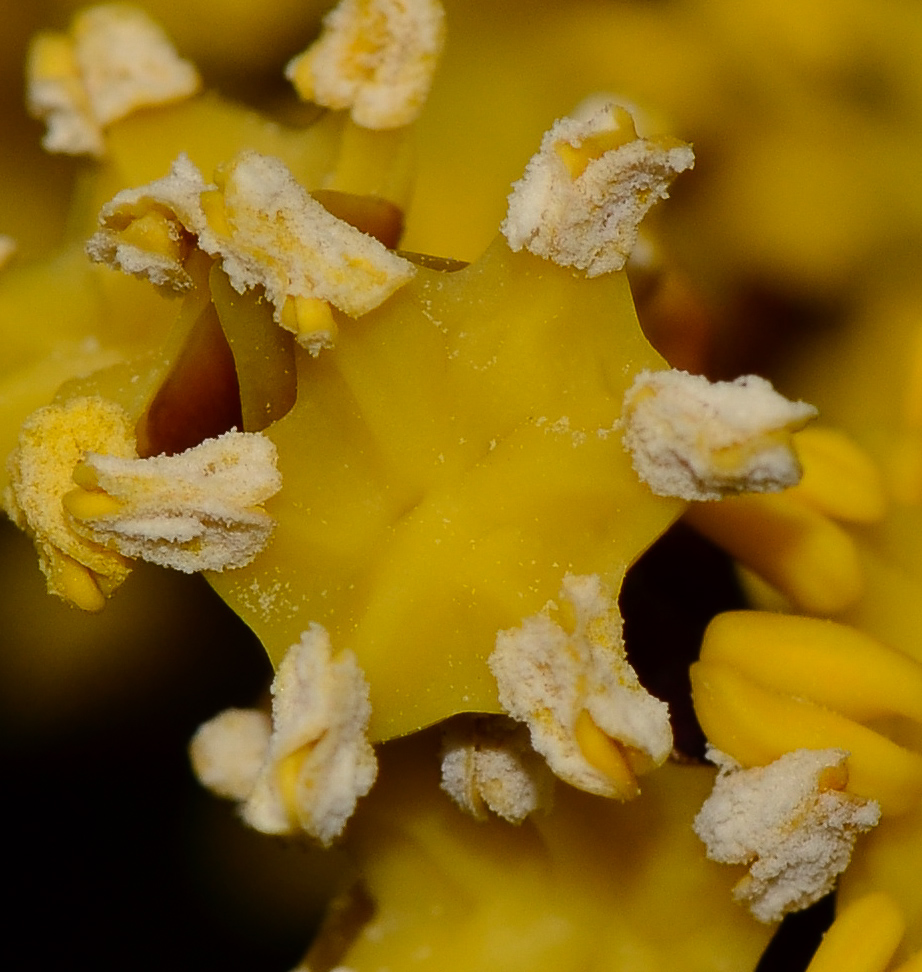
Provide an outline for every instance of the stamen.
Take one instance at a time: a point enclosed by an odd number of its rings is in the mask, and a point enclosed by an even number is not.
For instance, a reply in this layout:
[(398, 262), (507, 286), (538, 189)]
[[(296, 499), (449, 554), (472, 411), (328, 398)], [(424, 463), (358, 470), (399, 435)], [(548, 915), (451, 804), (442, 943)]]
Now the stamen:
[(187, 572), (227, 569), (246, 565), (265, 547), (275, 523), (261, 505), (281, 488), (281, 478), (276, 468), (277, 453), (274, 444), (261, 434), (230, 432), (175, 455), (139, 459), (89, 453), (79, 476), (84, 483), (91, 483), (90, 476), (95, 476), (95, 484), (79, 486), (63, 498), (73, 529), (88, 539), (133, 558), (139, 558)]
[(780, 920), (784, 914), (808, 907), (831, 890), (837, 877), (847, 867), (857, 835), (877, 825), (880, 813), (875, 802), (859, 799), (831, 787), (829, 770), (843, 767), (847, 754), (834, 748), (822, 750), (799, 749), (785, 754), (772, 764), (743, 770), (724, 754), (711, 749), (708, 756), (720, 767), (714, 788), (695, 819), (694, 830), (707, 846), (708, 858), (725, 863), (749, 865), (749, 873), (734, 887), (733, 898), (746, 903), (755, 917), (768, 923)]
[(288, 64), (285, 72), (302, 98), (332, 109), (350, 109), (354, 123), (370, 129), (388, 129), (410, 124), (420, 112), (428, 94), (444, 40), (444, 12), (437, 0), (342, 0), (325, 18), (321, 35), (314, 44)]
[[(500, 702), (512, 717), (529, 725), (533, 747), (545, 757), (554, 773), (571, 784), (593, 793), (625, 800), (639, 793), (634, 772), (644, 761), (646, 770), (662, 763), (671, 751), (672, 739), (667, 706), (645, 691), (628, 663), (620, 637), (620, 619), (615, 601), (596, 575), (581, 577), (566, 575), (561, 592), (562, 610), (550, 603), (541, 614), (526, 619), (521, 628), (500, 632), (488, 664), (497, 680)], [(642, 754), (636, 767), (627, 761), (627, 749)]]
[(254, 709), (227, 709), (199, 727), (190, 743), (189, 754), (193, 769), (200, 783), (219, 796), (237, 801), (244, 801), (252, 793), (266, 757), (271, 733), (271, 723), (267, 713)]
[(775, 392), (768, 381), (750, 374), (733, 382), (710, 382), (704, 377), (673, 370), (640, 373), (624, 397), (624, 441), (638, 475), (658, 495), (673, 496), (689, 500), (712, 500), (742, 492), (776, 492), (799, 482), (801, 471), (790, 435), (816, 415), (816, 409), (802, 402), (791, 402)]
[(490, 810), (511, 823), (519, 823), (537, 810), (548, 810), (552, 799), (554, 778), (549, 771), (547, 765), (531, 747), (525, 727), (500, 716), (482, 716), (470, 720), (462, 718), (446, 731), (442, 749), (442, 787), (462, 809), (481, 820), (487, 819)]
[(41, 33), (33, 40), (27, 63), (27, 91), (29, 112), (49, 125), (43, 144), (48, 151), (99, 156), (105, 155), (104, 128), (142, 108), (180, 100), (198, 92), (201, 83), (196, 69), (188, 62), (180, 59), (165, 33), (141, 10), (126, 4), (105, 4), (85, 9), (75, 16), (69, 33)]
[(62, 502), (64, 496), (73, 486), (71, 475), (88, 450), (101, 450), (117, 458), (135, 455), (135, 442), (129, 418), (119, 406), (100, 398), (74, 398), (65, 404), (47, 406), (32, 414), (21, 427), (17, 447), (9, 458), (10, 485), (4, 497), (4, 504), (13, 521), (33, 537), (50, 592), (70, 601), (85, 610), (98, 611), (104, 607), (106, 595), (124, 582), (132, 568), (121, 554), (74, 532)]
[(312, 354), (332, 342), (336, 327), (323, 301), (356, 318), (375, 309), (416, 274), (414, 265), (386, 249), (381, 243), (331, 214), (299, 185), (281, 160), (246, 151), (215, 174), (217, 186), (209, 186), (187, 156), (179, 155), (168, 176), (140, 188), (121, 191), (100, 212), (100, 228), (86, 246), (91, 258), (151, 280), (160, 287), (186, 292), (194, 285), (185, 260), (194, 241), (203, 252), (220, 259), (232, 286), (239, 293), (261, 286), (274, 307), (274, 320), (291, 330)]
[(377, 760), (366, 736), (370, 710), (367, 682), (352, 653), (342, 652), (334, 658), (326, 630), (314, 623), (282, 660), (273, 683), (272, 735), (265, 761), (251, 794), (242, 809), (244, 819), (256, 829), (266, 833), (289, 834), (301, 829), (324, 844), (329, 844), (341, 833), (359, 798), (369, 792), (377, 772)]
[(529, 161), (522, 179), (514, 184), (501, 230), (513, 251), (526, 250), (560, 265), (585, 270), (590, 277), (622, 269), (636, 242), (638, 225), (655, 202), (668, 196), (668, 187), (678, 173), (692, 167), (694, 159), (691, 147), (674, 139), (638, 139), (630, 114), (620, 106), (608, 105), (586, 119), (562, 118), (546, 133), (538, 153)]

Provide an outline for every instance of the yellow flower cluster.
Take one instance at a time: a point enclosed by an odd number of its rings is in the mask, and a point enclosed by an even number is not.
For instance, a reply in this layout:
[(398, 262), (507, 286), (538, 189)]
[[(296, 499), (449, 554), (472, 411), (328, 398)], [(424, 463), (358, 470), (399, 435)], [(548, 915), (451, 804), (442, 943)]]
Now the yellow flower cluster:
[[(260, 640), (275, 670), (271, 704), (221, 712), (199, 729), (189, 749), (196, 775), (258, 831), (345, 850), (351, 876), (298, 969), (308, 972), (395, 970), (746, 970), (769, 969), (777, 924), (835, 892), (840, 909), (821, 945), (800, 950), (812, 972), (908, 972), (922, 967), (922, 898), (914, 882), (922, 854), (922, 335), (917, 275), (922, 209), (914, 166), (922, 118), (922, 74), (912, 54), (921, 29), (911, 4), (686, 0), (513, 4), (426, 0), (343, 0), (339, 3), (107, 3), (76, 11), (56, 0), (47, 25), (16, 9), (1, 53), (27, 63), (24, 105), (45, 126), (44, 149), (86, 159), (48, 161), (36, 147), (42, 135), (16, 107), (0, 161), (6, 207), (0, 214), (0, 484), (4, 511), (32, 539), (51, 593), (107, 622), (108, 601), (141, 561), (199, 574)], [(692, 665), (682, 645), (633, 639), (646, 613), (677, 611), (677, 593), (655, 582), (644, 610), (619, 597), (632, 568), (679, 520), (730, 565), (739, 586), (696, 630)]]

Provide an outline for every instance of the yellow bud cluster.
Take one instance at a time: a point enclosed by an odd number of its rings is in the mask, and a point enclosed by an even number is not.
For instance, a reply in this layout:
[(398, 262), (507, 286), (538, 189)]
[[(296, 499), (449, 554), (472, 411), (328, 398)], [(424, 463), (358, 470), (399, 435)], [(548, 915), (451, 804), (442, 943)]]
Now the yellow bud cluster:
[(729, 612), (714, 618), (706, 633), (700, 659), (691, 669), (694, 705), (699, 721), (712, 744), (745, 766), (765, 765), (792, 750), (836, 747), (848, 751), (849, 793), (878, 800), (885, 815), (905, 812), (922, 800), (922, 756), (867, 725), (885, 717), (900, 717), (922, 724), (922, 665), (849, 627), (825, 620), (759, 612)]

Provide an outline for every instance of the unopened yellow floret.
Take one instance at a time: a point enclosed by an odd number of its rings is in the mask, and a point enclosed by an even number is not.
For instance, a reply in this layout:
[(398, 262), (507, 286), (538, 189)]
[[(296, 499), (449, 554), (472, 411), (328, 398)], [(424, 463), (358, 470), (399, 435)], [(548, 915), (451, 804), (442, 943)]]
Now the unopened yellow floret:
[(837, 748), (848, 751), (849, 792), (878, 801), (884, 813), (903, 813), (922, 800), (922, 756), (865, 724), (882, 717), (899, 716), (922, 722), (922, 666), (850, 628), (823, 620), (752, 612), (737, 612), (716, 617), (706, 634), (700, 660), (691, 667), (695, 712), (710, 742), (744, 766), (765, 765), (791, 750)]

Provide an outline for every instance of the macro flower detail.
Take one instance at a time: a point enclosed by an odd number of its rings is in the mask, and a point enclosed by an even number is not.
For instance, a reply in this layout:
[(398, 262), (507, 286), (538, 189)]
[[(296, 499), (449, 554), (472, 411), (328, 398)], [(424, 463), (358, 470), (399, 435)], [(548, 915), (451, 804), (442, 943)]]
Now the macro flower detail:
[(195, 67), (179, 57), (162, 29), (141, 10), (127, 4), (113, 3), (86, 8), (75, 16), (69, 34), (46, 32), (34, 38), (27, 67), (27, 92), (30, 111), (49, 125), (43, 144), (48, 151), (99, 156), (105, 155), (105, 127), (141, 108), (185, 98), (197, 93), (201, 82)]
[(849, 862), (857, 835), (874, 827), (881, 817), (877, 802), (843, 793), (848, 776), (847, 753), (836, 749), (790, 751), (769, 765), (745, 770), (724, 754), (712, 749), (708, 755), (720, 768), (713, 790), (694, 821), (695, 832), (707, 844), (709, 858), (725, 863), (749, 865), (749, 873), (734, 888), (734, 898), (746, 903), (756, 918), (768, 922), (778, 921), (789, 911), (802, 909), (827, 893)]
[(553, 777), (546, 764), (531, 746), (526, 727), (500, 716), (485, 716), (467, 720), (462, 717), (459, 724), (452, 724), (444, 733), (441, 756), (441, 787), (460, 808), (479, 820), (487, 820), (490, 811), (512, 823), (519, 823), (536, 810), (549, 810), (553, 793)]
[(776, 392), (766, 380), (752, 374), (729, 382), (710, 382), (704, 377), (674, 370), (641, 373), (626, 394), (624, 402), (624, 444), (631, 454), (635, 470), (657, 495), (674, 496), (690, 501), (713, 500), (742, 492), (776, 492), (797, 484), (802, 476), (791, 435), (816, 415), (816, 409), (803, 402), (790, 402)]
[(187, 572), (245, 567), (265, 546), (274, 527), (273, 519), (261, 506), (281, 488), (275, 445), (261, 434), (232, 431), (175, 455), (129, 458), (88, 452), (72, 476), (78, 487), (63, 496), (74, 531), (119, 553)]
[(368, 129), (388, 129), (410, 124), (418, 115), (427, 98), (444, 40), (444, 12), (438, 0), (342, 0), (325, 16), (321, 36), (303, 53), (289, 62), (285, 72), (302, 98), (333, 109), (349, 109), (356, 124)]
[(265, 833), (290, 834), (301, 830), (326, 845), (340, 835), (359, 798), (369, 792), (377, 773), (377, 760), (365, 734), (370, 713), (367, 683), (353, 655), (347, 652), (333, 654), (327, 632), (320, 625), (311, 625), (286, 655), (273, 680), (272, 731), (262, 768), (240, 810), (246, 823)]
[(668, 196), (668, 188), (678, 174), (692, 167), (695, 159), (691, 147), (677, 140), (638, 138), (630, 112), (616, 105), (609, 105), (586, 118), (562, 118), (545, 134), (538, 153), (530, 160), (521, 179), (515, 183), (509, 197), (507, 214), (501, 229), (514, 252), (524, 248), (559, 265), (578, 268), (593, 276), (622, 269), (636, 243), (638, 226), (653, 204)]
[[(922, 967), (922, 680), (919, 530), (922, 469), (922, 343), (919, 324), (919, 69), (908, 53), (922, 32), (909, 10), (860, 0), (803, 14), (795, 3), (591, 1), (572, 4), (437, 0), (145, 0), (78, 12), (69, 34), (40, 34), (31, 48), (27, 95), (53, 149), (89, 151), (90, 160), (44, 158), (8, 69), (0, 243), (16, 238), (16, 258), (0, 272), (0, 451), (9, 457), (4, 505), (35, 546), (50, 588), (71, 603), (44, 602), (27, 541), (7, 530), (4, 678), (10, 710), (62, 721), (83, 706), (95, 721), (78, 763), (68, 721), (65, 750), (95, 820), (80, 847), (119, 832), (99, 805), (117, 768), (126, 810), (135, 832), (176, 819), (146, 757), (131, 731), (100, 739), (96, 699), (108, 692), (156, 740), (172, 739), (231, 703), (196, 732), (188, 750), (197, 778), (258, 830), (297, 839), (275, 842), (223, 826), (229, 810), (194, 792), (187, 848), (237, 900), (230, 915), (144, 878), (162, 903), (124, 894), (132, 921), (183, 904), (225, 925), (192, 924), (222, 968), (276, 966), (245, 949), (247, 910), (320, 928), (297, 969), (611, 972), (804, 969), (833, 908), (838, 913), (808, 972), (918, 972)], [(63, 876), (59, 819), (74, 819), (75, 792), (43, 758), (57, 784), (25, 809), (30, 880), (37, 844)], [(11, 6), (0, 66), (22, 63), (27, 33), (70, 16), (73, 0)], [(209, 684), (194, 719), (157, 686), (185, 694), (199, 672)], [(64, 926), (72, 909), (57, 878), (37, 901)], [(40, 951), (76, 940), (65, 933), (29, 942), (30, 965), (61, 966)], [(169, 920), (145, 941), (172, 954)], [(99, 611), (137, 559), (146, 560), (103, 614)], [(158, 843), (120, 840), (119, 862)], [(808, 925), (797, 963), (777, 956)], [(178, 41), (175, 48), (142, 10), (157, 10)], [(177, 51), (200, 56), (208, 91)], [(818, 909), (777, 925), (830, 890)], [(262, 701), (274, 666), (272, 714)]]
[(549, 603), (540, 614), (525, 619), (520, 628), (499, 632), (489, 663), (498, 684), (500, 702), (509, 714), (529, 727), (534, 748), (545, 757), (555, 774), (572, 785), (595, 794), (622, 799), (633, 798), (639, 791), (635, 775), (661, 764), (673, 748), (667, 706), (644, 690), (627, 660), (621, 639), (620, 615), (613, 597), (597, 576), (566, 575), (563, 579), (559, 603)]

